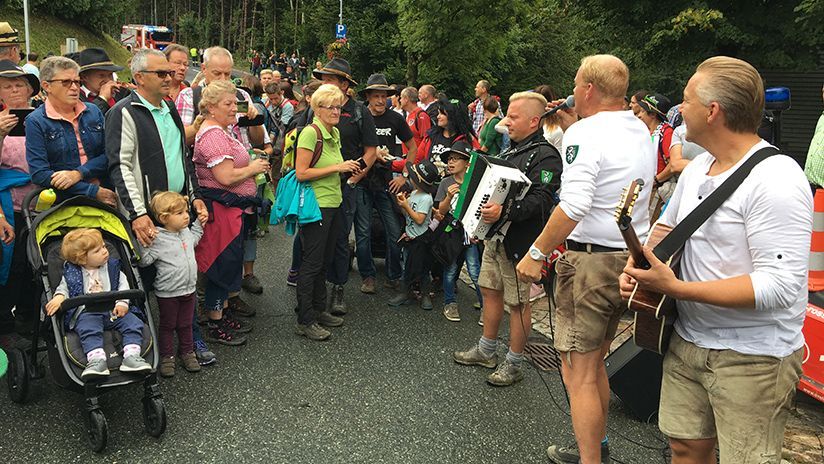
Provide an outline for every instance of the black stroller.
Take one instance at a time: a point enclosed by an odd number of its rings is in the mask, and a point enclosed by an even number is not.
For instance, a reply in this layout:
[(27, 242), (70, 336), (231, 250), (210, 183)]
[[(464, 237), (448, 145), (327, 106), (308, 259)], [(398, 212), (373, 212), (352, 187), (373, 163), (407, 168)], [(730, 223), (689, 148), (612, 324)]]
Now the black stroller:
[[(37, 317), (31, 347), (25, 350), (13, 349), (9, 352), (9, 370), (7, 377), (10, 396), (14, 402), (23, 403), (28, 399), (31, 381), (45, 376), (39, 352), (48, 351), (49, 369), (55, 382), (62, 388), (84, 393), (85, 397), (85, 415), (90, 446), (96, 452), (103, 451), (107, 442), (107, 421), (99, 405), (98, 396), (102, 391), (139, 382), (144, 383), (143, 413), (146, 432), (153, 437), (160, 437), (166, 429), (166, 411), (157, 380), (158, 358), (155, 347), (157, 336), (136, 266), (135, 242), (129, 224), (118, 211), (88, 197), (73, 197), (43, 212), (35, 213), (30, 208), (41, 190), (34, 190), (25, 198), (23, 212), (28, 229), (27, 254), (40, 294), (41, 321)], [(110, 311), (117, 299), (128, 299), (142, 311), (144, 318), (142, 356), (153, 368), (148, 375), (121, 373), (118, 369), (121, 363), (121, 335), (115, 331), (104, 331), (104, 348), (108, 355), (107, 365), (112, 375), (100, 380), (85, 382), (79, 377), (87, 361), (76, 333), (65, 331), (64, 316), (67, 309), (85, 305), (85, 311)], [(121, 270), (127, 277), (131, 290), (94, 293), (65, 300), (60, 309), (53, 317), (45, 316), (43, 309), (61, 280), (64, 260), (60, 256), (61, 239), (68, 231), (82, 227), (100, 229), (111, 257), (120, 259)], [(40, 341), (42, 336), (45, 346)]]

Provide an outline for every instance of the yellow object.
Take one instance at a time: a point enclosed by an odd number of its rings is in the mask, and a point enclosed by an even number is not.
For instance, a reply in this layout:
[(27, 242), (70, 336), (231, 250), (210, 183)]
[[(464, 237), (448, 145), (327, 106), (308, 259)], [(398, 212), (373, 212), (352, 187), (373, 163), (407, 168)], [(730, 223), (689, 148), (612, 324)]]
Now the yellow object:
[(56, 199), (56, 194), (53, 189), (47, 189), (40, 192), (38, 199), (35, 206), (35, 211), (40, 212), (44, 211), (50, 208), (54, 203)]

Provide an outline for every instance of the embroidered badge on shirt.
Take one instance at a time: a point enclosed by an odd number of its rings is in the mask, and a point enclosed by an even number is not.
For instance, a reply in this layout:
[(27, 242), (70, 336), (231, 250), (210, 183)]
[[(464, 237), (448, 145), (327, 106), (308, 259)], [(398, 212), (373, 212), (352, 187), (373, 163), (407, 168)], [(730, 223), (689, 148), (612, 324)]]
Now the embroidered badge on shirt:
[(553, 177), (554, 173), (550, 171), (545, 170), (541, 170), (541, 182), (544, 184), (549, 184), (551, 181)]
[(571, 145), (567, 147), (565, 155), (567, 164), (571, 164), (575, 160), (578, 154), (579, 149), (579, 145)]

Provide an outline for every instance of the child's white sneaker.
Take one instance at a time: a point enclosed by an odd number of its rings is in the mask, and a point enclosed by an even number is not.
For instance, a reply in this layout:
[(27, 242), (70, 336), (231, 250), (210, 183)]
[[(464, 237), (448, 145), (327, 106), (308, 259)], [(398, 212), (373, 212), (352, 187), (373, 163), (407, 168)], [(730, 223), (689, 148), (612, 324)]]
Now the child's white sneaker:
[(119, 370), (122, 372), (137, 373), (146, 373), (151, 371), (151, 367), (143, 358), (138, 355), (131, 355), (124, 358), (121, 365)]
[(109, 376), (110, 372), (107, 366), (106, 359), (104, 358), (95, 358), (88, 361), (87, 366), (81, 374), (81, 378), (84, 382), (98, 377), (102, 377)]

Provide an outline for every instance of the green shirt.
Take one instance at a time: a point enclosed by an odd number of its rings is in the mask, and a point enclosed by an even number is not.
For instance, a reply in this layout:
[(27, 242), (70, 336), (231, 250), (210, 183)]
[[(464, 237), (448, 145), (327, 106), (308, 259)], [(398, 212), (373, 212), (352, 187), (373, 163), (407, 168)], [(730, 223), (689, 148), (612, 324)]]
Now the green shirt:
[(168, 191), (178, 192), (182, 192), (185, 184), (185, 174), (183, 166), (182, 139), (181, 133), (174, 121), (166, 102), (161, 101), (161, 107), (156, 107), (146, 100), (139, 92), (135, 92), (143, 104), (149, 109), (158, 130), (163, 148), (166, 167), (168, 186)]
[(810, 183), (820, 187), (824, 186), (824, 114), (822, 114), (818, 121), (809, 149), (807, 156), (804, 170), (807, 178)]
[[(320, 208), (338, 208), (342, 202), (341, 183), (341, 176), (336, 172), (329, 175), (310, 181)], [(330, 134), (318, 117), (314, 117), (313, 123), (320, 129), (323, 140), (322, 152), (314, 168), (323, 168), (335, 165), (343, 162), (339, 130), (335, 126)], [(317, 139), (317, 132), (308, 124), (300, 133), (297, 144), (298, 149), (302, 148), (314, 153)]]
[(484, 125), (480, 132), (479, 139), (480, 144), (482, 147), (486, 147), (486, 152), (491, 155), (497, 155), (499, 154), (502, 141), (502, 135), (495, 130), (495, 126), (502, 120), (498, 116), (492, 118), (487, 122)]

